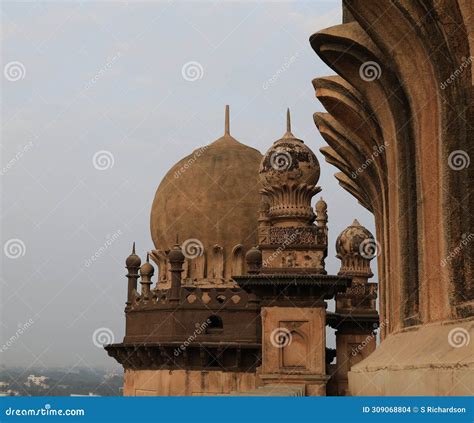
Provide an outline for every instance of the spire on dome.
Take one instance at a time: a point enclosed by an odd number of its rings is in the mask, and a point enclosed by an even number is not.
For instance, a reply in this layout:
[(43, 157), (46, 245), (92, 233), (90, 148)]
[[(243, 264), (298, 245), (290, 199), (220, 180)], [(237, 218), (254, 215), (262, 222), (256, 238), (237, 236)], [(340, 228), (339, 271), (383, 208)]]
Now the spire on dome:
[(294, 136), (291, 131), (291, 121), (290, 110), (288, 107), (287, 112), (287, 129), (285, 135), (284, 133), (284, 138), (288, 138), (289, 137), (294, 138)]
[(225, 110), (225, 133), (226, 135), (230, 135), (230, 110), (229, 105), (226, 105)]

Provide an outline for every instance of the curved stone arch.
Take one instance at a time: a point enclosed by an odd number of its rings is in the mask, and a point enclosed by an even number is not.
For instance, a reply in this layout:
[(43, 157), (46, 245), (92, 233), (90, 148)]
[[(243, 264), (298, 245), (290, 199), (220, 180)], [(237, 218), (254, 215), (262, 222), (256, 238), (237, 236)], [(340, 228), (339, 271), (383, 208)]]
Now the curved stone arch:
[(243, 252), (244, 247), (242, 244), (238, 244), (233, 247), (231, 254), (231, 268), (232, 272), (231, 276), (239, 276), (243, 274), (244, 274), (244, 267), (245, 259), (244, 250)]
[(289, 331), (290, 335), (290, 342), (286, 345), (282, 347), (281, 352), (281, 367), (292, 368), (308, 368), (308, 348), (309, 350), (308, 338), (305, 334), (297, 329), (294, 328)]

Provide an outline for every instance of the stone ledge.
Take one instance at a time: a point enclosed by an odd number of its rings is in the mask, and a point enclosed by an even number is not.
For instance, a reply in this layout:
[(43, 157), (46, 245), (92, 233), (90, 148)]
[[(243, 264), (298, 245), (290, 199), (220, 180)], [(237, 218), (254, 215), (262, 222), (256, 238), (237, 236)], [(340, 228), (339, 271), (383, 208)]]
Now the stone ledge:
[(373, 353), (366, 359), (354, 366), (349, 373), (349, 388), (351, 395), (474, 395), (474, 318), (445, 322), (439, 322), (412, 328), (389, 335)]

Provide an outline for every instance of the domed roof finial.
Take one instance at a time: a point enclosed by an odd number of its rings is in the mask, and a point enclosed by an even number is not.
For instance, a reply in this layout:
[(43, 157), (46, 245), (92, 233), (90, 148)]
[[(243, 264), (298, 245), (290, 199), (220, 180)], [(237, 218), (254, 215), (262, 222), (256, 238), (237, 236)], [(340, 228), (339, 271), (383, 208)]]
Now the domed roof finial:
[(147, 252), (146, 261), (141, 267), (140, 269), (140, 273), (143, 278), (144, 274), (146, 276), (152, 276), (154, 272), (154, 269), (152, 265), (150, 264), (149, 259), (149, 252)]
[(287, 108), (287, 130), (285, 135), (292, 135), (291, 132), (291, 121), (290, 110), (291, 109)]
[(229, 105), (226, 105), (225, 110), (225, 133), (226, 135), (230, 135), (230, 110)]
[(132, 251), (132, 253), (127, 257), (126, 262), (126, 267), (129, 268), (136, 268), (140, 267), (141, 263), (140, 257), (135, 253), (135, 242), (133, 242)]

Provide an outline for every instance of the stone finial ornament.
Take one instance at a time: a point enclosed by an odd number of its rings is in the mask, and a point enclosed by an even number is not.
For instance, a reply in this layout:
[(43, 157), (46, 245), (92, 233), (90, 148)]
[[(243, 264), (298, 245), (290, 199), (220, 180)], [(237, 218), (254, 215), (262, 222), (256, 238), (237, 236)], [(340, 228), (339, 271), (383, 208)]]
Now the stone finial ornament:
[(316, 216), (316, 221), (318, 226), (326, 226), (326, 225), (328, 221), (327, 204), (323, 199), (322, 196), (317, 202), (315, 206)]
[(142, 291), (141, 294), (144, 299), (148, 299), (149, 297), (150, 291), (150, 287), (152, 283), (151, 279), (154, 273), (154, 269), (152, 265), (150, 264), (149, 259), (149, 253), (147, 253), (147, 258), (145, 263), (140, 267), (140, 271)]
[(135, 247), (135, 242), (133, 242), (132, 253), (127, 257), (126, 262), (126, 268), (128, 269), (135, 268), (139, 268), (141, 264), (141, 260), (139, 256), (137, 254), (136, 256)]
[(248, 273), (257, 273), (261, 270), (262, 264), (262, 253), (258, 248), (254, 247), (253, 247), (246, 253), (245, 257)]

